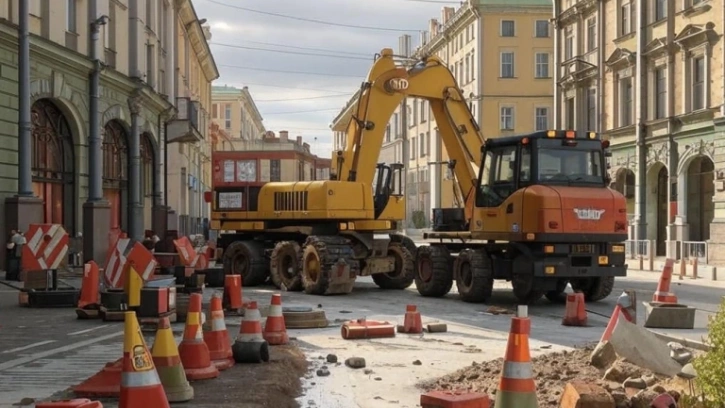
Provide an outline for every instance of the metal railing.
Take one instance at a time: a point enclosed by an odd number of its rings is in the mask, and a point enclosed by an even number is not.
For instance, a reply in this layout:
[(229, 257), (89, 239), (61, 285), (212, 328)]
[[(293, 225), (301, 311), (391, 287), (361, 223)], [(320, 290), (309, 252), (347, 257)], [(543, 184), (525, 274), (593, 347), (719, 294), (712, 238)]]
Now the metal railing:
[(680, 241), (681, 252), (680, 250), (681, 259), (697, 259), (699, 263), (706, 264), (708, 261), (708, 243), (703, 241)]
[(653, 246), (650, 240), (627, 240), (625, 243), (625, 253), (628, 259), (636, 259), (640, 257), (640, 256), (644, 258), (649, 259), (651, 250)]

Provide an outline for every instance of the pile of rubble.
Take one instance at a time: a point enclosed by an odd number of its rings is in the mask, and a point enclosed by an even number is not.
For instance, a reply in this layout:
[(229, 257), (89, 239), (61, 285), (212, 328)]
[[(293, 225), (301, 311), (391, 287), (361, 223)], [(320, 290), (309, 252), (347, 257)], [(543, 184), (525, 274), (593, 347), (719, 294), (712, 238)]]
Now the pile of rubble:
[[(665, 343), (662, 339), (650, 337), (650, 331), (645, 334), (639, 330), (647, 330), (630, 324), (617, 324), (623, 328), (608, 342), (600, 343), (597, 347), (589, 346), (573, 350), (546, 354), (532, 359), (534, 378), (536, 382), (539, 407), (558, 407), (562, 402), (562, 397), (568, 384), (584, 406), (627, 408), (649, 408), (652, 401), (660, 394), (669, 393), (677, 401), (689, 388), (688, 380), (695, 377), (690, 360), (697, 354), (677, 343)], [(477, 363), (441, 378), (420, 384), (423, 390), (453, 390), (483, 393), (495, 398), (503, 365), (503, 358), (491, 361)], [(626, 328), (628, 341), (624, 342), (620, 340)]]

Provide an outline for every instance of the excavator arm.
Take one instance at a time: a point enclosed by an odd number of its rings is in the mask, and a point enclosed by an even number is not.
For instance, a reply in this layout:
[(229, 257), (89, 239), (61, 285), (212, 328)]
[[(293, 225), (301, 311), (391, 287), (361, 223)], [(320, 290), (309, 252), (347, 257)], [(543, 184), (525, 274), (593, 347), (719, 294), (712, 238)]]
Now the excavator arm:
[(409, 68), (395, 62), (392, 49), (383, 49), (370, 70), (366, 81), (362, 85), (354, 112), (347, 129), (347, 142), (345, 150), (337, 152), (336, 164), (338, 180), (363, 182), (373, 186), (377, 162), (383, 142), (387, 124), (404, 97), (416, 97), (429, 101), (443, 143), (451, 160), (455, 162), (454, 172), (462, 193), (467, 202), (476, 185), (477, 171), (472, 164), (479, 162), (480, 150), (484, 140), (479, 128), (453, 75), (442, 60), (434, 56), (424, 58)]

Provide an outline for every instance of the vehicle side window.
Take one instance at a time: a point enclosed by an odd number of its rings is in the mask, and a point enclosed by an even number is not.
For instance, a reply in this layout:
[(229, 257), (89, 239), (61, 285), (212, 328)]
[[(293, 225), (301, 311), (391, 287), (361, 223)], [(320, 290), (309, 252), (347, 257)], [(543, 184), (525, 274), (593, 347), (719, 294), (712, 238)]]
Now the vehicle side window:
[(515, 190), (516, 154), (516, 146), (506, 146), (502, 147), (497, 147), (486, 151), (486, 153), (481, 173), (480, 183), (476, 198), (476, 206), (481, 207), (496, 207), (502, 204)]
[(519, 179), (520, 183), (524, 184), (528, 184), (531, 180), (531, 150), (530, 145), (524, 145), (521, 149), (521, 171), (519, 175)]

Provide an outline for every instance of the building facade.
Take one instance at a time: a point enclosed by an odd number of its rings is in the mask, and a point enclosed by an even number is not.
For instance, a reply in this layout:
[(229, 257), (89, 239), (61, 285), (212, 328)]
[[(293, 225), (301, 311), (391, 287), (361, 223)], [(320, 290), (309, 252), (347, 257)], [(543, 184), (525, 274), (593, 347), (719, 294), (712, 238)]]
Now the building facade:
[(212, 87), (212, 117), (219, 125), (223, 129), (229, 134), (232, 139), (239, 140), (257, 140), (262, 138), (266, 131), (263, 123), (263, 119), (249, 91), (248, 87), (238, 88), (224, 85)]
[[(73, 0), (55, 1), (30, 0), (30, 74), (31, 120), (33, 189), (37, 211), (22, 212), (24, 217), (8, 220), (9, 212), (0, 229), (4, 236), (10, 228), (26, 228), (29, 222), (61, 223), (72, 236), (83, 234), (85, 259), (103, 259), (109, 236), (125, 229), (138, 240), (146, 229), (155, 229), (156, 217), (151, 216), (154, 207), (164, 214), (164, 125), (177, 103), (173, 97), (176, 41), (175, 34), (177, 11), (190, 1), (136, 0), (90, 2)], [(23, 90), (18, 78), (18, 0), (1, 2), (0, 13), (0, 96), (0, 134), (6, 142), (0, 148), (4, 157), (0, 179), (0, 194), (7, 198), (18, 192), (18, 96)], [(90, 126), (89, 74), (95, 69), (90, 56), (93, 48), (101, 63), (98, 110), (99, 130)], [(89, 168), (90, 151), (86, 140), (101, 137), (100, 173)], [(89, 186), (96, 177), (102, 177), (100, 197), (89, 197)], [(92, 41), (90, 31), (92, 24), (100, 30), (97, 42)]]
[(176, 114), (167, 125), (168, 160), (167, 181), (168, 229), (178, 231), (180, 235), (198, 234), (203, 232), (209, 216), (210, 206), (204, 199), (204, 192), (210, 190), (211, 182), (211, 149), (212, 143), (211, 132), (212, 82), (220, 76), (208, 43), (211, 39), (211, 34), (207, 25), (202, 26), (191, 1), (178, 2), (176, 25), (176, 57), (177, 67), (174, 79)]
[[(612, 147), (610, 174), (615, 188), (625, 194), (631, 214), (632, 239), (653, 241), (654, 256), (698, 258), (712, 264), (725, 265), (725, 175), (723, 171), (725, 123), (725, 91), (723, 85), (725, 53), (722, 37), (725, 10), (722, 0), (651, 0), (639, 2), (619, 0), (602, 3), (588, 0), (575, 3), (562, 2), (556, 6), (557, 28), (560, 52), (566, 53), (567, 39), (568, 21), (598, 26), (596, 45), (598, 60), (591, 74), (597, 79), (579, 87), (587, 91), (576, 93), (579, 97), (595, 92), (602, 97), (597, 98), (599, 123), (596, 128), (609, 137)], [(582, 125), (575, 117), (584, 113), (568, 109), (566, 103), (558, 106), (560, 118)], [(581, 15), (573, 21), (568, 15)]]

